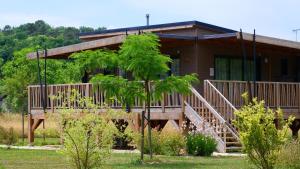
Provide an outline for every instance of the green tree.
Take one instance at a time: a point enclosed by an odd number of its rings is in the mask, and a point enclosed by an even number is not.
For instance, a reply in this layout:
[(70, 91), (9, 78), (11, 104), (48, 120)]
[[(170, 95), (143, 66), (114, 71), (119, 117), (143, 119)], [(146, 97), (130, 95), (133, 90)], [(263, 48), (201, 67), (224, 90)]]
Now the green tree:
[[(78, 35), (80, 29), (69, 27), (53, 27), (41, 20), (35, 21), (37, 22), (23, 24), (17, 27), (7, 26), (0, 30), (0, 75), (0, 97), (4, 99), (4, 103), (1, 107), (9, 111), (23, 111), (27, 110), (27, 86), (33, 84), (38, 84), (37, 73), (37, 60), (29, 60), (26, 58), (26, 54), (45, 47), (50, 48), (73, 44), (80, 42)], [(48, 84), (59, 83), (80, 82), (82, 74), (76, 70), (78, 64), (73, 63), (72, 60), (62, 61), (48, 60), (47, 69), (47, 79)], [(96, 31), (92, 28), (84, 27), (83, 30), (90, 31)], [(41, 60), (41, 67), (43, 67), (43, 60)], [(42, 68), (42, 76), (44, 74)], [(100, 30), (106, 28), (99, 28)], [(70, 70), (72, 71), (65, 71)]]
[[(284, 143), (287, 139), (288, 128), (294, 118), (290, 117), (286, 122), (283, 118), (282, 110), (278, 110), (275, 112), (271, 109), (265, 107), (264, 101), (259, 102), (254, 98), (253, 101), (249, 103), (244, 106), (239, 110), (235, 112), (238, 120), (233, 123), (238, 127), (240, 136), (244, 151), (247, 153), (248, 157), (253, 164), (258, 168), (265, 169), (273, 169), (276, 161), (277, 156), (276, 155), (280, 148)], [(274, 122), (277, 118), (279, 129), (277, 129)]]
[[(85, 51), (73, 55), (73, 58), (77, 58), (82, 66), (83, 67), (90, 72), (98, 68), (107, 69), (112, 69), (111, 65), (125, 73), (125, 77), (110, 75), (106, 76), (102, 74), (95, 75), (91, 80), (95, 85), (100, 85), (103, 89), (107, 91), (108, 95), (115, 98), (124, 105), (131, 106), (135, 97), (139, 97), (140, 99), (145, 101), (147, 109), (142, 113), (142, 125), (143, 127), (145, 118), (148, 120), (148, 141), (150, 145), (150, 155), (152, 159), (151, 142), (151, 127), (150, 116), (151, 112), (150, 105), (153, 100), (160, 100), (163, 93), (167, 93), (176, 91), (185, 94), (189, 93), (189, 88), (192, 82), (198, 81), (195, 75), (188, 75), (180, 77), (178, 76), (171, 76), (164, 79), (160, 77), (165, 77), (169, 69), (168, 65), (171, 61), (170, 57), (160, 53), (159, 46), (160, 48), (159, 39), (155, 34), (143, 34), (141, 35), (129, 35), (117, 53), (100, 50), (92, 51)], [(142, 126), (141, 132), (141, 159), (143, 159), (144, 151), (144, 130)], [(145, 115), (145, 111), (147, 111), (147, 118)]]

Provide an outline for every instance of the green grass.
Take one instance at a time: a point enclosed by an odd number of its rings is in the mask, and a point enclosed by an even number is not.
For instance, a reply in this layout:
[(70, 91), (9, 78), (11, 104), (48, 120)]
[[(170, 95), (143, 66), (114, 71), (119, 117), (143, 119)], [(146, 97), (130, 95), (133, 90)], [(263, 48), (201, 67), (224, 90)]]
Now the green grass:
[[(33, 145), (37, 146), (50, 145), (60, 145), (60, 138), (45, 138), (45, 140), (42, 138), (35, 138)], [(24, 139), (24, 143), (23, 140), (20, 138), (16, 144), (15, 145), (19, 146), (24, 145), (28, 145), (28, 143), (27, 139), (28, 138)]]
[[(240, 157), (193, 157), (185, 156), (181, 157), (159, 156), (155, 156), (155, 160), (150, 162), (146, 160), (145, 164), (138, 164), (139, 154), (112, 154), (112, 157), (106, 161), (106, 163), (102, 168), (111, 169), (161, 169), (183, 169), (190, 168), (197, 169), (195, 168), (208, 169), (240, 169), (249, 167), (245, 159)], [(39, 150), (19, 150), (13, 149), (9, 150), (5, 149), (0, 149), (0, 169), (1, 169), (1, 165), (7, 169), (36, 169), (40, 168), (45, 169), (59, 169), (72, 168), (66, 160), (64, 156), (54, 151)]]

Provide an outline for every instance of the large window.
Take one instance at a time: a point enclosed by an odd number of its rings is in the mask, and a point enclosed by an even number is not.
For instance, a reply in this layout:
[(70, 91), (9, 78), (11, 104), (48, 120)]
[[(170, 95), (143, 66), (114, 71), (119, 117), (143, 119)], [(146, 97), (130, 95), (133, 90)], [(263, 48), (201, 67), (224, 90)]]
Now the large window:
[(253, 60), (247, 60), (247, 72), (246, 70), (243, 74), (243, 60), (239, 58), (228, 57), (224, 57), (218, 56), (219, 57), (215, 57), (215, 79), (218, 80), (253, 80), (254, 76), (254, 64)]

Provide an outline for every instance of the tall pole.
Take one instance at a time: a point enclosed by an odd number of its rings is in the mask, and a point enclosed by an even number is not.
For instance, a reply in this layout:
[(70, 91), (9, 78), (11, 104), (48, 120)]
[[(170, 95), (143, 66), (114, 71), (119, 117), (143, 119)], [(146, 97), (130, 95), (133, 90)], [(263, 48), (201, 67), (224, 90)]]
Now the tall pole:
[[(46, 113), (47, 103), (47, 96), (48, 98), (47, 91), (47, 50), (45, 46), (44, 53), (44, 102), (43, 109), (44, 113)], [(45, 132), (43, 132), (43, 138), (44, 142), (46, 140), (45, 136)], [(45, 118), (43, 121), (43, 129), (45, 129)]]
[(149, 26), (149, 19), (150, 15), (148, 14), (146, 14), (146, 25)]
[(253, 80), (254, 84), (254, 98), (256, 95), (256, 91), (257, 93), (256, 89), (257, 91), (256, 84), (257, 77), (256, 66), (257, 63), (256, 58), (256, 33), (254, 28), (253, 41), (253, 58), (254, 64), (253, 62), (254, 66), (254, 71), (253, 69), (254, 76)]
[(249, 98), (252, 99), (251, 85), (249, 79), (249, 77), (246, 79), (246, 76), (248, 76), (247, 58), (245, 46), (243, 38), (243, 33), (241, 28), (240, 30), (240, 37), (242, 50), (243, 58), (243, 78), (244, 82), (246, 80), (247, 82), (248, 90)]
[(39, 51), (37, 50), (36, 54), (37, 52), (37, 62), (38, 66), (37, 64), (38, 68), (38, 78), (40, 85), (40, 90), (41, 98), (41, 102), (44, 109), (44, 103), (43, 90), (43, 86), (41, 77), (40, 62)]
[(291, 31), (295, 32), (296, 36), (296, 42), (298, 38), (297, 39), (298, 35), (298, 31), (300, 31), (300, 28), (297, 29), (295, 29)]
[(247, 62), (246, 64), (247, 59), (245, 47), (243, 37), (243, 33), (241, 28), (240, 31), (240, 38), (242, 50), (243, 58), (242, 64), (243, 62), (242, 70), (243, 76), (242, 74), (242, 78), (245, 82), (246, 78), (247, 77), (245, 77), (247, 73)]

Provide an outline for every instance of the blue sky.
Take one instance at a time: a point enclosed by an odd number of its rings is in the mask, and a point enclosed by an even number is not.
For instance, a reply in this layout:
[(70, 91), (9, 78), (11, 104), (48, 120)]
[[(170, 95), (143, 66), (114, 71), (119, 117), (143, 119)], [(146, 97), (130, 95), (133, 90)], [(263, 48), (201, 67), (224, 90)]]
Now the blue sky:
[(166, 23), (183, 21), (196, 20), (236, 30), (242, 29), (247, 32), (252, 32), (255, 27), (258, 34), (277, 37), (291, 40), (295, 40), (295, 34), (292, 29), (300, 28), (300, 0), (204, 0), (5, 0), (1, 0), (0, 13), (0, 28), (7, 24), (14, 25), (35, 21), (41, 18), (53, 26), (73, 26), (78, 27), (82, 25), (86, 26), (95, 27), (104, 26), (108, 28), (114, 28), (145, 25), (145, 13), (150, 13), (150, 24)]

